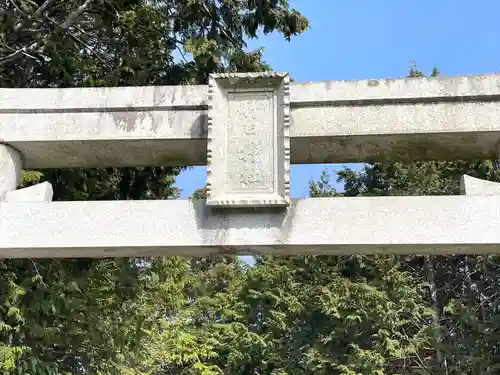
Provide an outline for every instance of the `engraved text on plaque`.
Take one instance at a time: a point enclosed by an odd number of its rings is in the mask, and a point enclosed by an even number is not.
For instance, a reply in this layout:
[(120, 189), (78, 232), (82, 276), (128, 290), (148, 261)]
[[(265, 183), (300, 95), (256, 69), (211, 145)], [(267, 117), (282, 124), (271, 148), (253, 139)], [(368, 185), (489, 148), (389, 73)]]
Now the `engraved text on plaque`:
[(208, 205), (238, 207), (287, 206), (289, 202), (289, 104), (288, 75), (279, 73), (243, 73), (241, 74), (224, 74), (211, 76), (209, 85), (210, 91), (208, 149)]

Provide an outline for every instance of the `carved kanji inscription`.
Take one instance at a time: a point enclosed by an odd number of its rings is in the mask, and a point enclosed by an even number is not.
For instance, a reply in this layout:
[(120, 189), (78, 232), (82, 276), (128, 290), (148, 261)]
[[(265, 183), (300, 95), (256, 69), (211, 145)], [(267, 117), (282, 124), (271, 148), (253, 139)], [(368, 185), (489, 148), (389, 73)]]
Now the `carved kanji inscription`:
[(288, 75), (275, 73), (212, 75), (209, 86), (210, 90), (208, 150), (208, 195), (207, 204), (217, 206), (240, 207), (287, 206), (289, 202), (289, 120)]
[(227, 183), (233, 192), (267, 192), (272, 193), (274, 168), (272, 152), (267, 152), (274, 142), (273, 93), (229, 93), (228, 96), (227, 159)]

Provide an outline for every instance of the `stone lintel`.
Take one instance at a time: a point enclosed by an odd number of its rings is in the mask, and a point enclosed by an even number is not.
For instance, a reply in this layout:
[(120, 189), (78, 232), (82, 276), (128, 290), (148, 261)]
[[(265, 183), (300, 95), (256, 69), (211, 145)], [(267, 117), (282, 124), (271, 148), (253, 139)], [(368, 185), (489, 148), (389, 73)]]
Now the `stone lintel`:
[(500, 253), (500, 196), (419, 196), (413, 197), (383, 197), (323, 198), (292, 200), (289, 210), (277, 212), (273, 209), (232, 209), (218, 210), (206, 206), (203, 201), (120, 201), (36, 203), (0, 202), (0, 258), (9, 258), (143, 256), (176, 255), (196, 256), (212, 254), (251, 254), (262, 253), (288, 255), (308, 254), (425, 254), (482, 253)]
[(290, 142), (289, 136), (290, 120), (289, 80), (288, 73), (235, 73), (211, 75), (209, 79), (209, 94), (207, 158), (207, 205), (223, 207), (256, 207), (287, 206), (289, 202)]
[[(500, 73), (473, 76), (347, 81), (326, 81), (290, 84), (291, 128), (291, 163), (339, 163), (373, 161), (454, 160), (497, 158), (500, 139)], [(21, 151), (25, 168), (100, 167), (206, 165), (208, 102), (208, 86), (165, 86), (160, 87), (86, 88), (48, 89), (0, 89), (0, 140)]]

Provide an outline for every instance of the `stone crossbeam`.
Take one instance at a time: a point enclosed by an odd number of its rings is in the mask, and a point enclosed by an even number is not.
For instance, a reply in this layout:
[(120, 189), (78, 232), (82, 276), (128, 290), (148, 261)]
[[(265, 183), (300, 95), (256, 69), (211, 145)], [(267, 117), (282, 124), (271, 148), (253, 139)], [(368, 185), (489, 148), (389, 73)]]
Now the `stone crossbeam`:
[[(351, 81), (333, 81), (290, 84), (290, 117), (291, 163), (334, 163), (391, 160), (442, 160), (498, 157), (498, 147), (500, 140), (500, 74), (471, 76)], [(207, 86), (165, 86), (159, 87), (42, 89), (0, 89), (0, 141), (22, 153), (24, 168), (97, 167), (203, 165), (207, 163)]]
[[(461, 182), (461, 196), (290, 199), (290, 163), (345, 162), (376, 160), (403, 160), (497, 158), (500, 139), (500, 75), (370, 81), (291, 83), (288, 73), (265, 72), (210, 75), (208, 86), (114, 88), (88, 89), (0, 90), (0, 209), (0, 258), (85, 257), (233, 254), (392, 254), (500, 253), (500, 184), (465, 175)], [(22, 168), (96, 167), (190, 165), (207, 164), (207, 199), (203, 201), (136, 201), (52, 202), (53, 188), (48, 182), (17, 190)]]
[(500, 252), (500, 195), (473, 196), (326, 198), (293, 200), (288, 210), (261, 209), (257, 210), (219, 209), (211, 208), (200, 201), (131, 201), (34, 203), (0, 202), (0, 258), (87, 257), (174, 255), (198, 256), (217, 253), (232, 254), (374, 254), (487, 253)]

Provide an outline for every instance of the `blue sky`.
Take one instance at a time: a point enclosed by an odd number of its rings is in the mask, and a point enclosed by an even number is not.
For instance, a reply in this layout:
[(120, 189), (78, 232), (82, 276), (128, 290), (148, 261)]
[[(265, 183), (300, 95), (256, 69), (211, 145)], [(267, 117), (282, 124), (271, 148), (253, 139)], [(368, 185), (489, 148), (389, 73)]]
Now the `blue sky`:
[[(376, 0), (290, 0), (291, 6), (297, 9), (310, 20), (311, 29), (288, 43), (279, 35), (269, 35), (249, 42), (249, 49), (265, 48), (264, 59), (276, 71), (289, 72), (296, 81), (375, 79), (402, 77), (407, 71), (410, 61), (415, 61), (420, 69), (428, 74), (436, 65), (443, 75), (454, 75), (487, 73), (500, 71), (500, 0)], [(307, 197), (309, 180), (316, 180), (324, 169), (333, 172), (344, 166), (332, 165), (293, 165), (291, 172), (291, 197)], [(186, 198), (196, 189), (205, 185), (205, 167), (196, 167), (183, 172), (177, 179), (177, 186), (182, 189), (181, 198)]]

